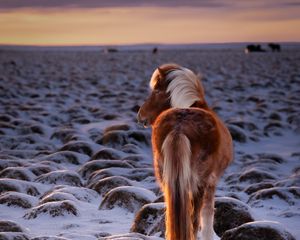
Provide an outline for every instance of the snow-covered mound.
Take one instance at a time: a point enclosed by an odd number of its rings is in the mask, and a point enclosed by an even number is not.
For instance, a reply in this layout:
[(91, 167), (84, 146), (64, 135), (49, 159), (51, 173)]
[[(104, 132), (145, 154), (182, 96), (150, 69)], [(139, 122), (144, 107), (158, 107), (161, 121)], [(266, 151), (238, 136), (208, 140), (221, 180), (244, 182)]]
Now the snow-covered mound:
[(159, 50), (156, 55), (147, 50), (118, 52), (105, 54), (99, 51), (66, 51), (62, 49), (55, 51), (16, 50), (0, 50), (0, 239), (63, 240), (123, 239), (163, 239), (165, 229), (164, 222), (164, 199), (154, 177), (151, 148), (151, 130), (136, 125), (136, 112), (148, 94), (148, 84), (151, 74), (157, 66), (167, 62), (175, 62), (202, 74), (207, 99), (210, 105), (227, 124), (234, 140), (235, 150), (235, 159), (222, 178), (216, 191), (215, 231), (222, 240), (253, 239), (300, 239), (300, 188), (300, 53), (297, 49), (273, 53), (246, 54), (238, 50), (172, 49)]

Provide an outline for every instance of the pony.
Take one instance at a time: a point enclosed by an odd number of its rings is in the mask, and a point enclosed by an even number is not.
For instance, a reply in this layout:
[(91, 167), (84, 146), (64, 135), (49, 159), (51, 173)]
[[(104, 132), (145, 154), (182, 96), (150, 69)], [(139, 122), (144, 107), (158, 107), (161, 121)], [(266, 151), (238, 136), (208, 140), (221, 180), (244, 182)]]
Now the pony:
[(281, 47), (280, 44), (273, 43), (269, 43), (268, 46), (271, 50), (273, 52), (280, 52), (281, 51)]
[(204, 89), (199, 77), (190, 70), (179, 65), (171, 63), (162, 65), (153, 72), (150, 82), (151, 93), (139, 110), (137, 116), (138, 121), (146, 127), (152, 125), (152, 145), (155, 175), (164, 195), (166, 206), (166, 240), (195, 240), (200, 229), (202, 240), (212, 240), (214, 233), (213, 227), (214, 209), (214, 196), (217, 182), (233, 158), (232, 138), (227, 128), (213, 110), (208, 107), (204, 97)]
[(245, 49), (245, 53), (258, 52), (265, 52), (267, 51), (263, 49), (260, 44), (256, 45), (250, 44), (252, 45), (247, 45)]

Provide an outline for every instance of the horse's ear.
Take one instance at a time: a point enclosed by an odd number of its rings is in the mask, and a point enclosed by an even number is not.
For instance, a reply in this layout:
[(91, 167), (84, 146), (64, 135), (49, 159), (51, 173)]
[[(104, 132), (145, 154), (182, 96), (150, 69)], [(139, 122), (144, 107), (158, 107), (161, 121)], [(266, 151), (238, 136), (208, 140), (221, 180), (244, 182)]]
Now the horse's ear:
[(157, 68), (160, 78), (163, 78), (165, 75), (164, 71), (159, 67)]
[(161, 88), (162, 86), (163, 80), (165, 77), (165, 73), (163, 69), (159, 67), (157, 68), (158, 74), (155, 86), (157, 87), (155, 88)]

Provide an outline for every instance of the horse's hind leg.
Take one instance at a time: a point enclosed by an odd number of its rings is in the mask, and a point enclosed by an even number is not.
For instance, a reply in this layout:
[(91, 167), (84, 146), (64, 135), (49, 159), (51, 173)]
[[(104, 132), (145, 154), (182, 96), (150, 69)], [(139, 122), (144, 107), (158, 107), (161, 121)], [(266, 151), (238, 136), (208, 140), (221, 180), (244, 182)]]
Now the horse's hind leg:
[(213, 230), (214, 210), (214, 199), (215, 187), (216, 186), (212, 185), (206, 188), (204, 193), (203, 204), (201, 211), (201, 240), (213, 240), (214, 230)]
[(202, 207), (204, 191), (203, 188), (199, 188), (198, 192), (193, 194), (193, 213), (192, 217), (193, 221), (193, 227), (195, 239), (198, 239), (196, 238), (200, 225), (200, 211)]

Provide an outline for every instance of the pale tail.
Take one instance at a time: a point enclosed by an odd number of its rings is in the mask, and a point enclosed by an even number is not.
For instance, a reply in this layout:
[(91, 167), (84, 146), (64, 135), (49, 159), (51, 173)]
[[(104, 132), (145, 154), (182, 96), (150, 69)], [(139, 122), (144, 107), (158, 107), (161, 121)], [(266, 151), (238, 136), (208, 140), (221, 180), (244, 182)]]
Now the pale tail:
[(166, 240), (194, 240), (195, 238), (193, 231), (192, 214), (193, 211), (191, 189), (191, 169), (190, 165), (191, 151), (191, 147), (189, 139), (183, 134), (178, 134), (173, 131), (166, 137), (162, 147), (162, 151), (164, 159), (163, 170), (163, 182), (166, 205)]

